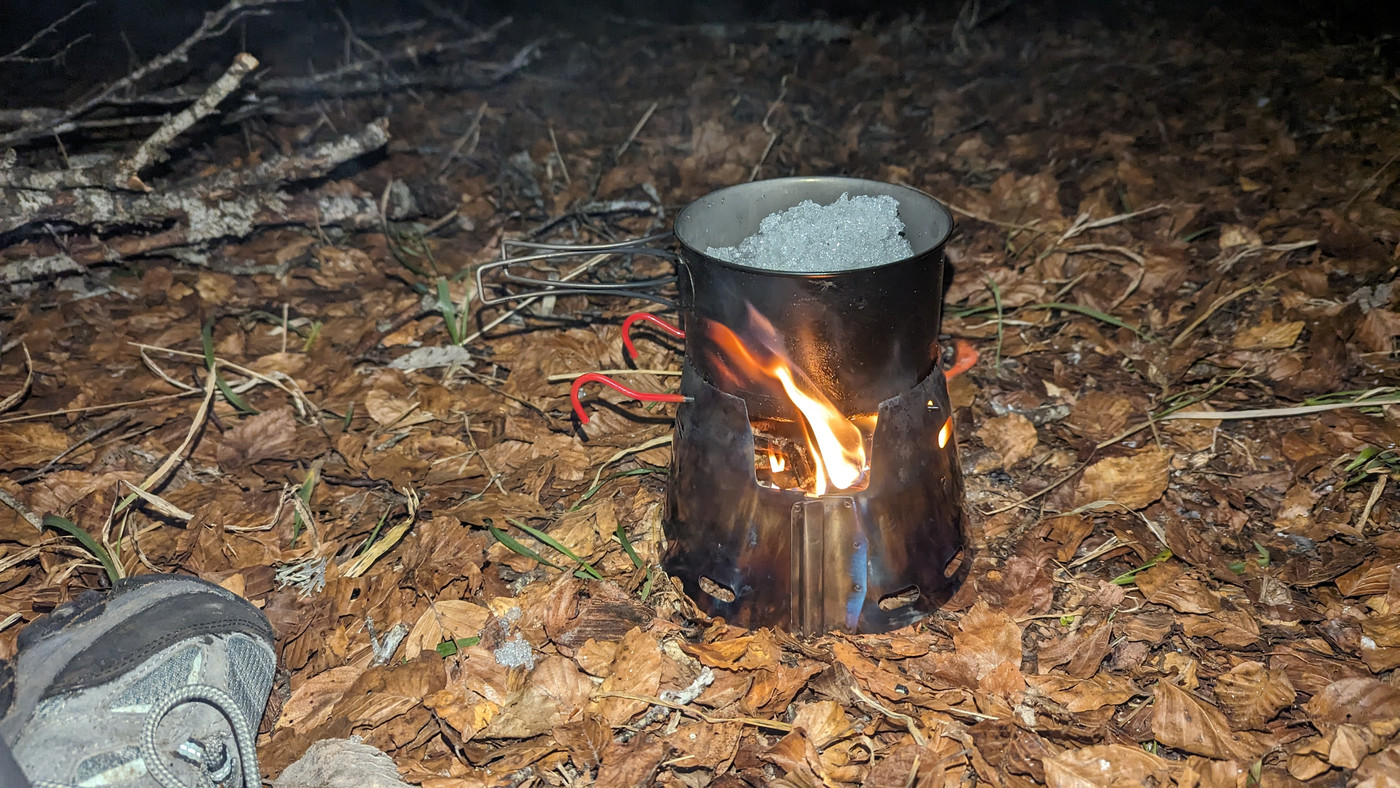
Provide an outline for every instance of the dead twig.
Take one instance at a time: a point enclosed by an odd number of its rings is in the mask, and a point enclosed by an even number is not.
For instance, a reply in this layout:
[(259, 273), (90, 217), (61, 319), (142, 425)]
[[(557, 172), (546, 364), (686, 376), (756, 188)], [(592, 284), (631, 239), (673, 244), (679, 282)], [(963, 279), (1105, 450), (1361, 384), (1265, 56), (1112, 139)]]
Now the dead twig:
[(150, 191), (138, 178), (141, 171), (168, 156), (166, 149), (175, 138), (190, 128), (194, 123), (213, 112), (216, 107), (241, 84), (244, 77), (258, 67), (258, 60), (248, 53), (240, 53), (221, 77), (208, 87), (199, 99), (172, 117), (137, 147), (133, 153), (116, 166), (115, 183), (125, 185), (134, 183), (140, 191)]
[(615, 154), (615, 159), (620, 159), (636, 138), (658, 107), (658, 102), (654, 101), (648, 108), (633, 128), (631, 132), (624, 142), (620, 145)]
[(33, 35), (23, 44), (8, 54), (0, 55), (0, 63), (17, 63), (36, 64), (59, 60), (76, 45), (91, 37), (88, 33), (78, 37), (69, 42), (58, 52), (42, 57), (32, 57), (25, 54), (74, 17), (94, 5), (96, 0), (89, 0), (76, 8), (68, 12)]
[(1288, 271), (1274, 276), (1261, 283), (1238, 289), (1226, 295), (1216, 299), (1197, 317), (1190, 322), (1172, 341), (1168, 347), (1172, 348), (1180, 346), (1190, 334), (1221, 308), (1239, 297), (1264, 287), (1288, 274)]
[(22, 127), (0, 136), (0, 148), (17, 145), (52, 135), (60, 135), (72, 130), (70, 123), (101, 105), (114, 95), (128, 91), (150, 76), (178, 63), (187, 62), (191, 51), (200, 42), (220, 36), (241, 18), (251, 14), (263, 13), (259, 8), (299, 0), (231, 0), (222, 7), (207, 13), (199, 27), (171, 50), (143, 64), (86, 99), (63, 110), (56, 116), (41, 124)]

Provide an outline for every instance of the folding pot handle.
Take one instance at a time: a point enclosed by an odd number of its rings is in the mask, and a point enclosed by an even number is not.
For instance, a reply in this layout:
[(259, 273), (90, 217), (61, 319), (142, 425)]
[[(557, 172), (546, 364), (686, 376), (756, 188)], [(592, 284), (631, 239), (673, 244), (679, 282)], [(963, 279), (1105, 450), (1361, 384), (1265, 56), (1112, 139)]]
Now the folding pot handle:
[(689, 397), (679, 394), (648, 392), (640, 392), (617, 382), (609, 377), (600, 373), (586, 373), (575, 379), (571, 389), (571, 400), (574, 411), (582, 424), (588, 424), (590, 420), (582, 405), (580, 398), (580, 390), (583, 384), (590, 382), (597, 382), (606, 385), (635, 400), (649, 402), (668, 402), (679, 403), (691, 401)]

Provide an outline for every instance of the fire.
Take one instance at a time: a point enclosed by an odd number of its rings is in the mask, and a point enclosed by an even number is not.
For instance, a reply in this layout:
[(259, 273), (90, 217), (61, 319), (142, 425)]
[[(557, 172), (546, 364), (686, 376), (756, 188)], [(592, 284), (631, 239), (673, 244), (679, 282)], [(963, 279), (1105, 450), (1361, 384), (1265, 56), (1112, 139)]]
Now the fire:
[(951, 436), (952, 430), (952, 418), (948, 418), (940, 429), (937, 436), (939, 449), (945, 448)]
[[(840, 412), (800, 369), (794, 367), (779, 350), (781, 345), (771, 324), (751, 310), (750, 317), (761, 340), (755, 347), (747, 345), (728, 327), (712, 322), (708, 324), (709, 334), (724, 354), (716, 367), (731, 383), (770, 388), (776, 395), (780, 390), (801, 414), (808, 448), (814, 471), (811, 493), (821, 496), (830, 488), (841, 490), (852, 488), (863, 480), (869, 467), (865, 444), (865, 436), (860, 428)], [(787, 459), (771, 451), (767, 454), (769, 466), (775, 474), (787, 468)]]

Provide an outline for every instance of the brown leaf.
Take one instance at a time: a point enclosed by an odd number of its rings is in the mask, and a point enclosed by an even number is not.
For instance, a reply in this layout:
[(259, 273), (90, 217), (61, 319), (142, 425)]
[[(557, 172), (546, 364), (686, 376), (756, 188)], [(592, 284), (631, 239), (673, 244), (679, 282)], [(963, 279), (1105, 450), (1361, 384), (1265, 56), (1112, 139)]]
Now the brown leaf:
[(1124, 457), (1111, 457), (1097, 462), (1087, 468), (1075, 492), (1074, 507), (1100, 501), (1111, 501), (1133, 510), (1144, 508), (1159, 498), (1167, 487), (1169, 464), (1172, 454), (1166, 449), (1152, 448)]
[(216, 451), (217, 462), (223, 470), (235, 470), (268, 459), (287, 460), (301, 456), (301, 447), (297, 438), (297, 426), (290, 406), (258, 413), (240, 421), (223, 435)]
[(1003, 467), (1008, 469), (1030, 456), (1038, 444), (1038, 440), (1034, 424), (1023, 415), (1016, 413), (1009, 414), (989, 419), (977, 432), (979, 439), (1000, 456)]
[(824, 748), (830, 743), (852, 732), (851, 726), (841, 705), (832, 701), (825, 700), (799, 706), (792, 720), (793, 727), (803, 729), (807, 737), (816, 748)]
[(1108, 706), (1117, 706), (1144, 692), (1128, 679), (1107, 671), (1101, 671), (1089, 680), (1076, 680), (1067, 677), (1052, 675), (1027, 677), (1027, 683), (1072, 713), (1088, 712)]
[(1188, 615), (1181, 615), (1178, 621), (1184, 633), (1192, 637), (1207, 637), (1223, 646), (1241, 648), (1252, 645), (1257, 642), (1260, 632), (1259, 624), (1248, 613), (1241, 611), (1221, 611), (1210, 616)]
[(601, 764), (594, 785), (621, 788), (639, 788), (652, 785), (652, 780), (660, 766), (671, 754), (671, 747), (664, 740), (656, 739), (647, 733), (636, 737), (625, 744), (614, 742), (604, 751)]
[(978, 666), (976, 678), (980, 679), (1003, 662), (1011, 661), (1016, 668), (1022, 664), (1022, 630), (1010, 616), (999, 610), (992, 610), (983, 600), (978, 600), (963, 618), (960, 631), (952, 636), (957, 653), (969, 656)]
[(549, 731), (570, 719), (587, 701), (593, 689), (593, 682), (569, 660), (558, 656), (547, 656), (536, 665), (521, 688), (508, 696), (499, 711), (480, 735), (491, 738), (529, 738)]
[(1249, 734), (1232, 732), (1224, 714), (1206, 702), (1166, 680), (1157, 683), (1154, 693), (1152, 732), (1156, 739), (1164, 745), (1187, 752), (1212, 758), (1251, 762), (1262, 748)]
[(1353, 776), (1354, 781), (1353, 788), (1400, 788), (1400, 743), (1396, 743), (1363, 760)]
[(432, 651), (445, 640), (477, 636), (491, 618), (491, 612), (483, 606), (463, 600), (443, 600), (431, 604), (419, 618), (403, 643), (406, 658), (411, 661), (424, 651)]
[(1221, 608), (1221, 596), (1206, 586), (1200, 579), (1176, 562), (1167, 562), (1152, 567), (1139, 573), (1135, 578), (1135, 583), (1151, 602), (1165, 605), (1181, 613), (1198, 614), (1209, 614), (1218, 612)]
[(1095, 390), (1087, 393), (1078, 399), (1065, 422), (1073, 431), (1094, 442), (1102, 441), (1116, 436), (1123, 432), (1134, 409), (1132, 402), (1126, 397)]
[(1168, 780), (1169, 768), (1165, 760), (1140, 748), (1121, 744), (1102, 744), (1062, 752), (1044, 761), (1046, 783), (1049, 788), (1125, 788), (1147, 785), (1151, 779), (1163, 784)]
[(0, 472), (43, 465), (66, 450), (68, 446), (68, 439), (62, 431), (44, 422), (27, 422), (16, 424), (7, 424), (0, 431)]
[(550, 596), (543, 623), (547, 634), (565, 656), (571, 656), (575, 649), (590, 639), (612, 641), (618, 640), (632, 628), (649, 625), (654, 615), (649, 606), (625, 592), (612, 581), (586, 581), (567, 574), (555, 587)]
[(1283, 709), (1293, 704), (1297, 694), (1283, 671), (1266, 669), (1261, 663), (1251, 661), (1242, 663), (1217, 679), (1214, 692), (1219, 704), (1235, 726), (1245, 729), (1259, 729)]
[(1237, 349), (1285, 349), (1295, 344), (1305, 324), (1304, 320), (1276, 322), (1267, 321), (1244, 328), (1237, 332), (1233, 340), (1233, 346)]
[[(599, 688), (601, 692), (619, 692), (654, 697), (659, 689), (664, 657), (655, 637), (635, 627), (623, 637), (620, 643), (617, 657), (612, 664), (610, 673)], [(615, 697), (603, 697), (596, 700), (588, 707), (614, 727), (622, 725), (649, 706), (647, 702)]]
[(1362, 724), (1375, 721), (1384, 721), (1400, 717), (1400, 689), (1374, 678), (1359, 677), (1342, 679), (1332, 683), (1306, 703), (1304, 708), (1312, 717), (1314, 721), (1329, 724)]

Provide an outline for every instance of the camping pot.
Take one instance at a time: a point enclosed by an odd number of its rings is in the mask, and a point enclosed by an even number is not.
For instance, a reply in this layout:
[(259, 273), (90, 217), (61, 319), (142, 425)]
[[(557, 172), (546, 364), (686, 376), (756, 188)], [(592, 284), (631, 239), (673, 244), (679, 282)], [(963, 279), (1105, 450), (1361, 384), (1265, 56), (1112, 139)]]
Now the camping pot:
[[(754, 312), (766, 319), (785, 346), (781, 349), (844, 414), (874, 412), (884, 400), (912, 389), (932, 371), (938, 356), (945, 244), (953, 228), (951, 213), (931, 196), (912, 188), (850, 177), (823, 176), (782, 178), (751, 182), (718, 190), (690, 204), (678, 215), (673, 229), (682, 251), (677, 268), (681, 318), (686, 334), (686, 356), (707, 381), (745, 399), (754, 418), (786, 413), (787, 404), (765, 389), (721, 384), (716, 365), (724, 355), (709, 332), (698, 329), (708, 321), (742, 332)], [(759, 269), (725, 261), (707, 254), (711, 247), (731, 247), (757, 232), (763, 218), (810, 200), (826, 206), (844, 195), (889, 195), (896, 200), (913, 256), (899, 261), (830, 273), (797, 273)]]

